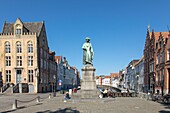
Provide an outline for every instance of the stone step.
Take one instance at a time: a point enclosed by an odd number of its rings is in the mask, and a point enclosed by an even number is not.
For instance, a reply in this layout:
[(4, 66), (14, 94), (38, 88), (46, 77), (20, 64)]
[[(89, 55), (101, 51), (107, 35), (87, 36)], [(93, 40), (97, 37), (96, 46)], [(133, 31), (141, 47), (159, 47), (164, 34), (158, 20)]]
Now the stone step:
[(11, 88), (13, 87), (9, 87), (6, 91), (2, 92), (5, 94), (11, 94), (13, 89)]

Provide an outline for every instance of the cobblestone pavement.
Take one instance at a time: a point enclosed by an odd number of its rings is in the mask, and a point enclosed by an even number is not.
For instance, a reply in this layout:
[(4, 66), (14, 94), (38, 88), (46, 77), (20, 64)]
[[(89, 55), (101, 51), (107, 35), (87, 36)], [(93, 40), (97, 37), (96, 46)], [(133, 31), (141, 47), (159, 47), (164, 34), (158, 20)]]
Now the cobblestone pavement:
[[(53, 98), (53, 97), (50, 99), (48, 98), (49, 94), (47, 93), (45, 94), (24, 94), (4, 95), (0, 95), (0, 112), (3, 113), (9, 112), (14, 113), (170, 113), (170, 105), (161, 104), (156, 102), (150, 101), (144, 100), (146, 99), (142, 99), (135, 97), (133, 98), (127, 97), (108, 98), (88, 100), (80, 100), (76, 99), (67, 101), (68, 102), (63, 102), (63, 95), (61, 94), (57, 94), (57, 96)], [(15, 99), (23, 101), (24, 102), (17, 102), (17, 106), (18, 108), (14, 110), (12, 109), (12, 105)], [(40, 102), (36, 102), (36, 96), (40, 96)], [(26, 101), (28, 101), (31, 100), (33, 101), (27, 103)]]

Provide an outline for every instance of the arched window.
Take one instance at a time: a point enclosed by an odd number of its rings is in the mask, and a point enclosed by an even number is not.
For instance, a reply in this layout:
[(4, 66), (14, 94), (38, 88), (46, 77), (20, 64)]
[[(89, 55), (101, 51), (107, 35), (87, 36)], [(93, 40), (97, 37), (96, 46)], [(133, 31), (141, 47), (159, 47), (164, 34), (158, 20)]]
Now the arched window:
[(28, 53), (33, 53), (33, 45), (31, 41), (29, 41), (28, 44)]
[(22, 53), (22, 49), (21, 42), (17, 42), (16, 45), (16, 49), (17, 53)]
[(10, 44), (11, 43), (7, 42), (5, 44), (5, 49), (6, 53), (10, 53)]

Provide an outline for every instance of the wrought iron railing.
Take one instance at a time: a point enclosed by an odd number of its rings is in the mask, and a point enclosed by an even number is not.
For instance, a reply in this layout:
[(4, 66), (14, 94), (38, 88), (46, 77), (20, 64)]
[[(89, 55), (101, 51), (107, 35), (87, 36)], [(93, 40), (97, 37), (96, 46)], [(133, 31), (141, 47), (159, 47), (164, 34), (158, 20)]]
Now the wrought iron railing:
[(6, 91), (10, 86), (9, 82), (8, 84), (7, 82), (5, 85), (1, 87), (1, 91), (2, 93)]
[(19, 84), (15, 84), (17, 85), (13, 86), (13, 93), (19, 93)]

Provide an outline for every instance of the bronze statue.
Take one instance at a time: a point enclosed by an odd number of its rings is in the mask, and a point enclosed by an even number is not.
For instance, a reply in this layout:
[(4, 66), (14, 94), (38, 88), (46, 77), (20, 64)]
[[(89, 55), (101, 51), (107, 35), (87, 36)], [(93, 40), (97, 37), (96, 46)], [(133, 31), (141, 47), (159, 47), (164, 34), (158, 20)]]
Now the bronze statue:
[(83, 64), (86, 65), (93, 65), (92, 61), (94, 56), (93, 47), (92, 49), (92, 44), (90, 42), (90, 38), (86, 37), (86, 41), (83, 45), (82, 47), (83, 49)]

